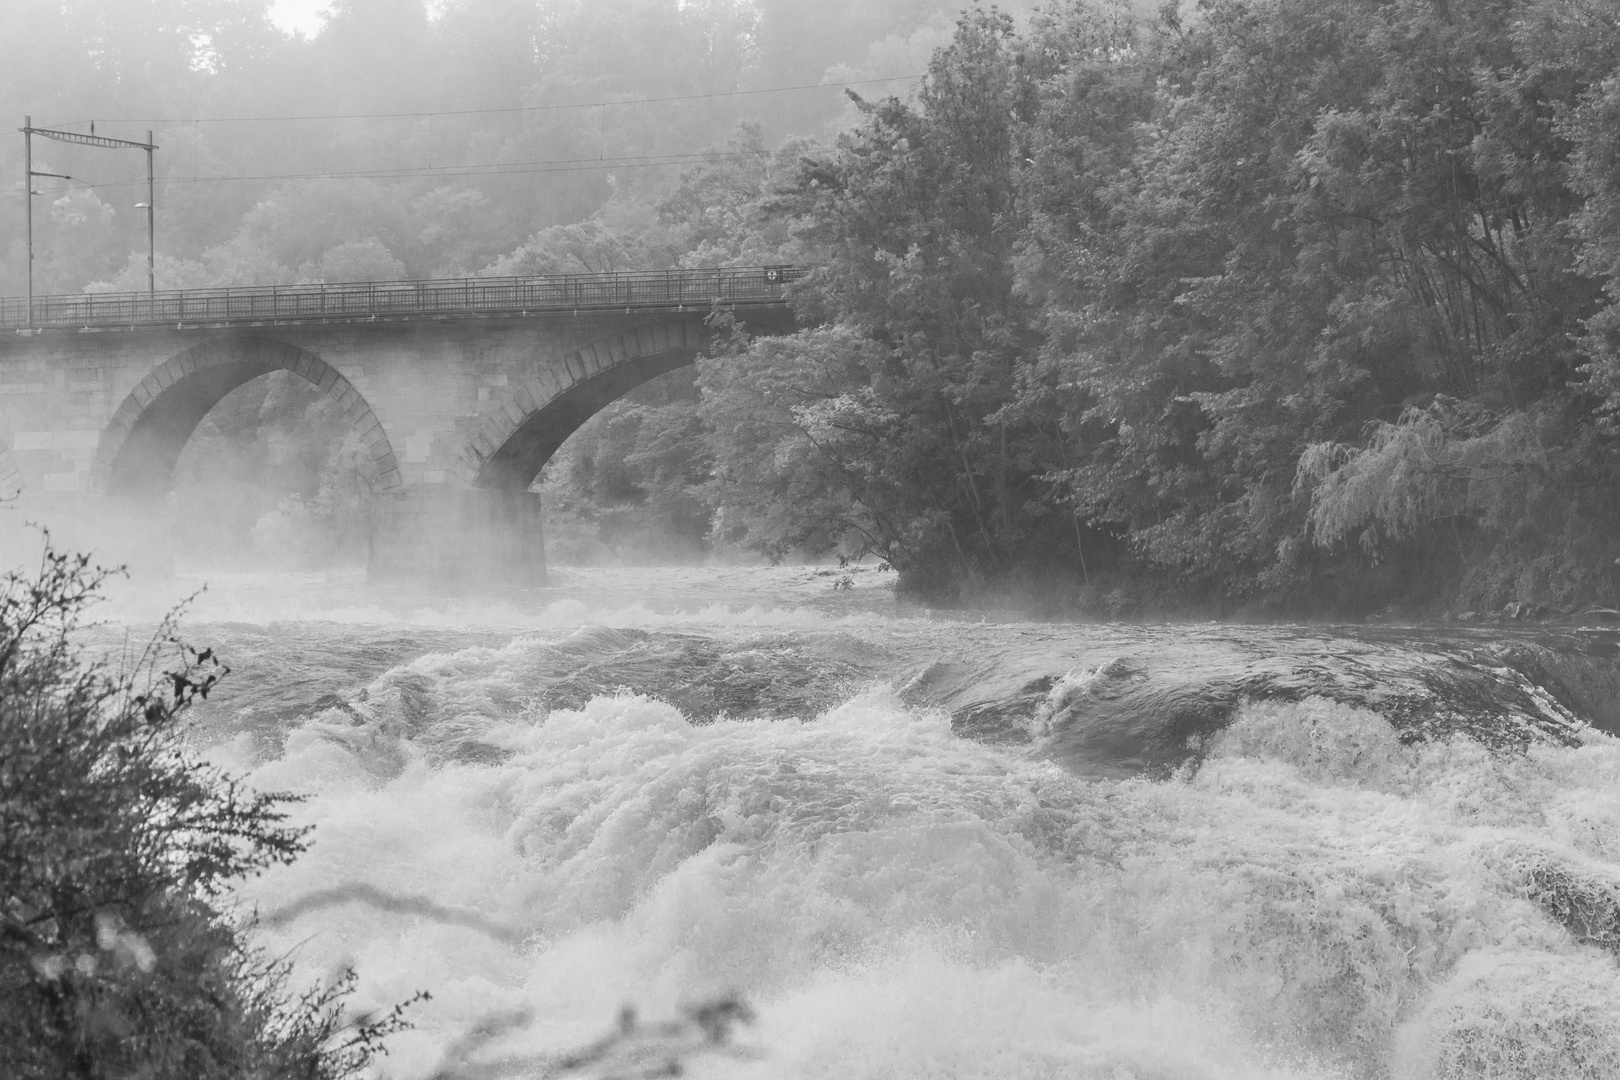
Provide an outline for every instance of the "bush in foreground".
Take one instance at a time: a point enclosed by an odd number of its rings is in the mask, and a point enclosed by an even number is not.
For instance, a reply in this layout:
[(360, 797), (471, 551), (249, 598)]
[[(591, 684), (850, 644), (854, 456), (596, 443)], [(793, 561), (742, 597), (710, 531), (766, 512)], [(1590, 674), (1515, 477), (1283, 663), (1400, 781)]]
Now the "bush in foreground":
[[(0, 577), (0, 1075), (16, 1080), (121, 1077), (203, 1080), (214, 1077), (326, 1080), (355, 1074), (380, 1051), (380, 1037), (399, 1025), (399, 1009), (381, 1019), (344, 1020), (340, 1007), (349, 981), (298, 996), (285, 991), (285, 966), (266, 961), (247, 946), (244, 930), (215, 906), (230, 882), (295, 857), (303, 848), (303, 831), (286, 823), (284, 795), (256, 794), (182, 751), (176, 730), (189, 705), (206, 695), (225, 670), (211, 653), (182, 648), (166, 623), (140, 660), (120, 669), (84, 657), (76, 636), (109, 574), (84, 557), (47, 550), (37, 574)], [(173, 650), (177, 662), (166, 672), (158, 664), (162, 650)]]

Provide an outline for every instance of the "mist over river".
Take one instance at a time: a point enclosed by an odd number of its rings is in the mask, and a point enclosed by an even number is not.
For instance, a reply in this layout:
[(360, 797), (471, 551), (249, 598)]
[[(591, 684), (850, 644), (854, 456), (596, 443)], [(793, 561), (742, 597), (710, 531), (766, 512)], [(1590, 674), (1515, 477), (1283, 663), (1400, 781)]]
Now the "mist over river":
[[(896, 608), (890, 573), (783, 567), (750, 569), (555, 570), (550, 588), (464, 601), (363, 588), (358, 575), (215, 575), (184, 618), (183, 637), (218, 650), (234, 670), (196, 718), (196, 744), (259, 787), (307, 794), (294, 815), (316, 828), (307, 854), (244, 885), (239, 901), (261, 913), (260, 942), (312, 981), (354, 964), (360, 1005), (380, 1008), (430, 990), (383, 1065), (389, 1077), (554, 1075), (559, 1054), (601, 1036), (627, 1001), (655, 1020), (690, 1002), (734, 990), (757, 1009), (742, 1054), (691, 1058), (691, 1076), (785, 1078), (1614, 1077), (1620, 1069), (1620, 747), (1620, 635), (1602, 628), (1496, 629), (1030, 623)], [(109, 633), (137, 635), (197, 578), (120, 593)]]

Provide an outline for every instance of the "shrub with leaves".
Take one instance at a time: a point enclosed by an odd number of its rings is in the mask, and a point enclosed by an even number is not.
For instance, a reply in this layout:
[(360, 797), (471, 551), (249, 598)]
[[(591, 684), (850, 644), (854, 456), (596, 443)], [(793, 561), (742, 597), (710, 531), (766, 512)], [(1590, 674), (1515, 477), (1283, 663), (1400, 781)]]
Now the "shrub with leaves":
[(167, 621), (138, 661), (117, 666), (87, 658), (77, 637), (110, 572), (48, 547), (37, 574), (0, 577), (0, 1074), (12, 1080), (121, 1077), (206, 1079), (218, 1076), (323, 1080), (357, 1073), (379, 1051), (381, 1036), (399, 1024), (398, 1011), (381, 1020), (346, 1021), (340, 1009), (348, 981), (299, 996), (286, 994), (286, 965), (267, 962), (246, 946), (244, 930), (215, 906), (231, 881), (299, 854), (304, 831), (286, 823), (286, 795), (258, 794), (183, 751), (177, 730), (186, 712), (226, 671), (214, 654), (181, 647)]

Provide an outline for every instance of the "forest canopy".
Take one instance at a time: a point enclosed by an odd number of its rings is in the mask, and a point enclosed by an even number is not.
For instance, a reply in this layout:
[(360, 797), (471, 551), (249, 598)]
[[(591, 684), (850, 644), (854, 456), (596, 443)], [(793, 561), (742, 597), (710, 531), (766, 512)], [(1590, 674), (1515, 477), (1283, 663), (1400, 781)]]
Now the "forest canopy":
[(825, 325), (703, 367), (719, 471), (721, 522), (763, 546), (842, 544), (880, 553), (928, 595), (1020, 587), (1110, 612), (1209, 605), (1277, 610), (1366, 612), (1392, 604), (1496, 609), (1515, 601), (1569, 610), (1617, 601), (1616, 403), (1620, 59), (1620, 19), (1612, 5), (1586, 0), (1208, 0), (1145, 17), (1121, 4), (1056, 4), (1020, 25), (995, 9), (968, 12), (912, 100), (860, 100), (861, 121), (829, 151), (804, 154), (793, 182), (772, 197), (815, 267), (798, 300)]

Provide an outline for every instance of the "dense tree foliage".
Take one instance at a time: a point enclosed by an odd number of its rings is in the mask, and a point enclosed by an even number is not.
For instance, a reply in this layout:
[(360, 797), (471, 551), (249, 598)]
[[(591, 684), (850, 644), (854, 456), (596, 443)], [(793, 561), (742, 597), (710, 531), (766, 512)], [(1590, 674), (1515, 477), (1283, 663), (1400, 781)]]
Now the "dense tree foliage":
[(1051, 508), (1041, 476), (1062, 452), (1055, 439), (1015, 415), (1021, 362), (1038, 344), (1029, 304), (1014, 287), (1013, 257), (1025, 227), (1013, 166), (1021, 118), (1033, 103), (1033, 86), (1019, 65), (1012, 21), (998, 12), (969, 17), (950, 46), (940, 52), (916, 104), (858, 101), (864, 120), (831, 157), (810, 157), (775, 208), (802, 223), (798, 234), (818, 265), (804, 287), (807, 308), (830, 325), (708, 365), (703, 373), (720, 460), (718, 499), (729, 520), (773, 555), (843, 544), (877, 552), (930, 592), (993, 577), (1076, 544), (1071, 521)]
[(1517, 599), (1568, 607), (1616, 600), (1615, 315), (1615, 85), (1620, 53), (1613, 8), (1580, 0), (1391, 0), (1210, 0), (1143, 20), (1125, 6), (1056, 4), (1017, 32), (1002, 15), (969, 13), (914, 100), (862, 104), (863, 120), (831, 153), (810, 154), (781, 206), (822, 266), (802, 288), (801, 305), (830, 326), (750, 348), (753, 376), (707, 373), (714, 414), (733, 422), (748, 396), (776, 410), (771, 427), (729, 425), (718, 441), (755, 472), (737, 477), (752, 493), (725, 502), (732, 527), (782, 530), (763, 542), (858, 545), (884, 553), (926, 590), (1039, 576), (1093, 586), (1081, 599), (1114, 607), (1195, 601), (1371, 609), (1397, 599), (1495, 607)]
[(1107, 181), (1101, 242), (1048, 227), (1031, 233), (1031, 277), (1052, 296), (1043, 362), (1048, 382), (1073, 381), (1063, 400), (1070, 423), (1106, 423), (1066, 483), (1126, 533), (1143, 561), (1227, 596), (1307, 595), (1330, 582), (1370, 603), (1437, 584), (1460, 589), (1466, 603), (1494, 605), (1518, 598), (1569, 604), (1611, 599), (1612, 459), (1575, 339), (1600, 302), (1600, 283), (1585, 275), (1575, 222), (1582, 200), (1569, 182), (1571, 117), (1620, 60), (1612, 48), (1572, 48), (1579, 4), (1279, 1), (1265, 4), (1209, 3), (1192, 22), (1137, 30), (1132, 50), (1103, 62), (1153, 75), (1152, 99), (1141, 98), (1129, 158)]

